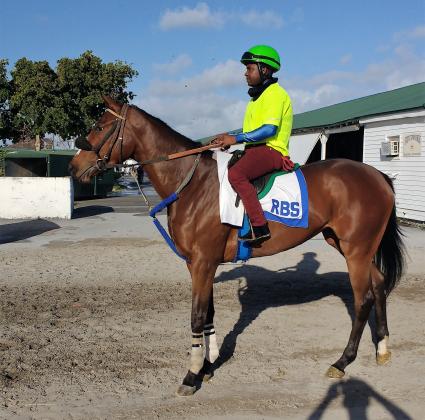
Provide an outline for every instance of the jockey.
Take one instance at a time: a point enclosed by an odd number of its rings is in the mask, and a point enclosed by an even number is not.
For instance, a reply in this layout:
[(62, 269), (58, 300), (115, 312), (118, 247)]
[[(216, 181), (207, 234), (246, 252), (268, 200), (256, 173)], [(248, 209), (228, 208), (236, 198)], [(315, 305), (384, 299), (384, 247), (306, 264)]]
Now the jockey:
[(278, 79), (272, 74), (280, 69), (280, 56), (274, 48), (264, 45), (256, 45), (244, 53), (240, 61), (246, 66), (245, 78), (250, 87), (248, 93), (251, 98), (247, 105), (243, 125), (242, 133), (235, 135), (223, 134), (219, 135), (211, 142), (222, 148), (226, 148), (236, 143), (245, 143), (245, 153), (229, 170), (228, 175), (229, 181), (235, 191), (239, 194), (251, 223), (252, 231), (240, 238), (253, 246), (257, 246), (271, 237), (270, 231), (254, 187), (250, 181), (274, 170), (293, 170), (293, 164), (289, 157), (289, 138), (291, 133), (293, 117), (291, 99), (285, 90), (277, 83)]

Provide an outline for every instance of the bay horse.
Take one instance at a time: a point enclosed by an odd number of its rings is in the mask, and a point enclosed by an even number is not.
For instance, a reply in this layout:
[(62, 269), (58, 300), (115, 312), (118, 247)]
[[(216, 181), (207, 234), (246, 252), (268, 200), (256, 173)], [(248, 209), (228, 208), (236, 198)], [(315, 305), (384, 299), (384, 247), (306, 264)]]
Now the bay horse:
[[(253, 250), (252, 257), (272, 255), (295, 247), (322, 232), (326, 241), (345, 257), (350, 281), (353, 290), (355, 315), (348, 343), (341, 356), (327, 371), (328, 377), (341, 378), (345, 369), (355, 359), (363, 330), (371, 309), (375, 304), (377, 346), (376, 357), (378, 365), (390, 361), (386, 307), (387, 297), (402, 276), (404, 261), (404, 247), (396, 216), (394, 188), (389, 177), (370, 166), (359, 162), (343, 159), (334, 159), (315, 162), (301, 167), (307, 184), (309, 201), (308, 228), (291, 228), (279, 223), (270, 222), (271, 239)], [(179, 253), (186, 258), (192, 281), (192, 298), (191, 321), (192, 343), (189, 369), (177, 391), (178, 396), (191, 395), (195, 392), (197, 380), (208, 379), (213, 375), (214, 363), (219, 355), (213, 322), (214, 314), (213, 285), (216, 269), (221, 263), (233, 261), (237, 247), (237, 228), (221, 223), (219, 213), (219, 185), (216, 162), (211, 151), (202, 152), (191, 180), (179, 194), (178, 199), (167, 206), (169, 233)], [(194, 142), (174, 130), (159, 119), (132, 105), (120, 104), (108, 97), (104, 97), (106, 110), (87, 137), (77, 143), (80, 149), (70, 163), (70, 173), (81, 182), (88, 182), (95, 175), (130, 158), (139, 162), (152, 163), (143, 167), (157, 193), (163, 199), (174, 193), (194, 167), (195, 156), (191, 155), (175, 160), (157, 159), (158, 157), (199, 147), (199, 143)]]

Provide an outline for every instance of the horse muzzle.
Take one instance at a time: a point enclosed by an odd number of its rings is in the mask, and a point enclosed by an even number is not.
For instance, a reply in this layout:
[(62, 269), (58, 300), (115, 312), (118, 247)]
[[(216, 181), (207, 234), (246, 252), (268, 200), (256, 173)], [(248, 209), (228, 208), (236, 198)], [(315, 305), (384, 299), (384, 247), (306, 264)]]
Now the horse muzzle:
[(86, 151), (93, 151), (93, 147), (88, 141), (85, 137), (79, 136), (75, 141), (75, 147), (77, 147), (79, 149)]

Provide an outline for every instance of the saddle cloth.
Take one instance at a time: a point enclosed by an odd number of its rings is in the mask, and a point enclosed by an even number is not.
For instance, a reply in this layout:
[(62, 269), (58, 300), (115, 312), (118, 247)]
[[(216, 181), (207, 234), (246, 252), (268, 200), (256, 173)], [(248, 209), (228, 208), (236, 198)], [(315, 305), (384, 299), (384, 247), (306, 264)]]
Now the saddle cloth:
[[(293, 173), (278, 172), (272, 176), (263, 190), (258, 195), (259, 200), (267, 220), (282, 223), (288, 226), (304, 228), (308, 227), (308, 193), (306, 183), (303, 174), (299, 168)], [(220, 183), (220, 192), (219, 197), (221, 222), (233, 225), (233, 226), (242, 227), (244, 216), (244, 209), (242, 201), (237, 208), (235, 204), (237, 195), (229, 183), (227, 165), (232, 154), (217, 151), (217, 160), (218, 176)]]

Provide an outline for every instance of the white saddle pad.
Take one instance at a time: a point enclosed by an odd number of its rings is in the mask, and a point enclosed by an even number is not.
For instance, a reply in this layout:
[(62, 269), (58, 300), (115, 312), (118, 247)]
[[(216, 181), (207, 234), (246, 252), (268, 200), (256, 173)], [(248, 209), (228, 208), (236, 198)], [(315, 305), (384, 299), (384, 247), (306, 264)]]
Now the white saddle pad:
[[(297, 171), (276, 177), (272, 186), (266, 195), (260, 193), (260, 202), (267, 220), (279, 222), (294, 227), (308, 227), (308, 197), (306, 184), (302, 172), (298, 169)], [(220, 192), (219, 197), (221, 222), (233, 225), (238, 227), (242, 226), (244, 214), (244, 207), (241, 200), (237, 208), (235, 205), (237, 195), (229, 183), (227, 165), (232, 154), (224, 152), (217, 151), (217, 160), (218, 176), (220, 183)]]

